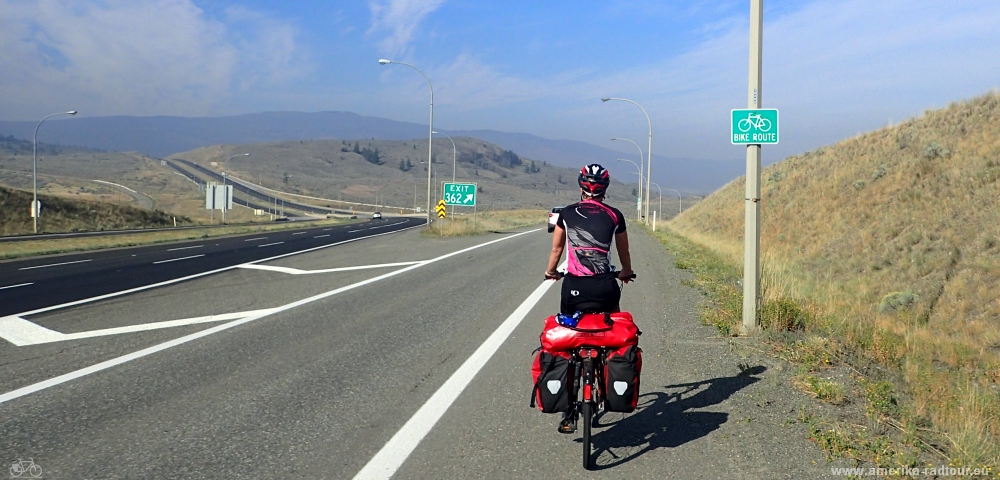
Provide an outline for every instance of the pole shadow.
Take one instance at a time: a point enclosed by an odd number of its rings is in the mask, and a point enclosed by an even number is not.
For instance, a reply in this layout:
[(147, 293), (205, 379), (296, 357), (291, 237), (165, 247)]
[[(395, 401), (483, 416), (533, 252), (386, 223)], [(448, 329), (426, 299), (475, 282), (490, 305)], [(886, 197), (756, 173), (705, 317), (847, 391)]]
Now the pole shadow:
[(641, 394), (637, 409), (623, 418), (621, 413), (601, 412), (595, 419), (595, 427), (608, 429), (593, 433), (592, 440), (596, 457), (595, 470), (609, 469), (632, 460), (656, 449), (677, 447), (707, 435), (728, 421), (729, 413), (693, 411), (721, 403), (740, 390), (759, 381), (758, 376), (767, 369), (763, 366), (755, 366), (731, 377), (719, 377), (703, 381), (665, 386), (662, 390)]

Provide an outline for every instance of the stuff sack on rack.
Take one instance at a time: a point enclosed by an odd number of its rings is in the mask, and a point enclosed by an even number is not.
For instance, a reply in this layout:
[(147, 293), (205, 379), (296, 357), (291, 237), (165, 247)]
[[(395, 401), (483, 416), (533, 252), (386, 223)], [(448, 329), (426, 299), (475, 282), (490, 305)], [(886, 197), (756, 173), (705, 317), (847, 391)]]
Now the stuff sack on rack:
[(556, 316), (551, 316), (547, 318), (540, 338), (542, 349), (550, 351), (567, 351), (583, 346), (593, 346), (615, 348), (638, 344), (638, 337), (641, 333), (628, 312), (618, 312), (616, 313), (606, 313), (586, 314), (582, 316), (576, 326), (572, 328), (559, 323)]

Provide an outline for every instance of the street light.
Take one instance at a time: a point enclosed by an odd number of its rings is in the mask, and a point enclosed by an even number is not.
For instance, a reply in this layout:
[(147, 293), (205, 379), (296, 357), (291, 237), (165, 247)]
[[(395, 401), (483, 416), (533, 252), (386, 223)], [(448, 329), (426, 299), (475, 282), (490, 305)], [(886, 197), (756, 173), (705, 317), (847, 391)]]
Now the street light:
[(682, 213), (682, 197), (680, 192), (676, 190), (672, 189), (668, 189), (673, 191), (678, 194), (679, 200), (679, 214)]
[[(635, 162), (631, 160), (627, 159), (617, 159), (619, 162), (626, 161), (631, 163), (637, 167), (639, 178), (639, 199), (643, 198), (641, 192), (642, 186), (642, 168)], [(640, 208), (637, 204), (637, 219), (641, 221), (642, 213)], [(637, 173), (635, 172), (629, 172), (632, 173)]]
[(648, 204), (651, 172), (651, 155), (652, 133), (652, 128), (650, 119), (648, 114), (642, 106), (632, 100), (621, 98), (615, 98), (612, 97), (608, 98), (602, 98), (602, 102), (606, 102), (610, 100), (623, 101), (631, 103), (635, 105), (641, 109), (646, 117), (649, 128), (647, 155), (646, 188), (646, 194), (647, 200), (645, 208), (645, 215), (648, 219), (649, 208)]
[[(446, 136), (450, 140), (453, 145), (453, 174), (452, 183), (455, 183), (456, 179), (457, 159), (457, 149), (453, 140), (449, 135), (436, 131), (432, 131), (433, 134), (438, 134)], [(454, 220), (454, 208), (452, 208), (452, 220)]]
[(427, 80), (430, 90), (430, 121), (429, 128), (428, 165), (427, 201), (427, 213), (426, 224), (429, 229), (432, 221), (431, 210), (431, 191), (432, 179), (431, 177), (432, 167), (433, 123), (433, 88), (429, 77), (416, 67), (406, 63), (393, 61), (386, 59), (380, 59), (378, 64), (385, 65), (392, 63), (407, 66), (412, 68), (422, 75)]
[(75, 115), (79, 112), (72, 110), (74, 111), (60, 112), (49, 115), (43, 118), (36, 127), (33, 137), (33, 202), (31, 207), (34, 227), (34, 233), (38, 234), (37, 221), (40, 211), (38, 207), (37, 194), (37, 136), (38, 130), (44, 121), (56, 115)]
[[(635, 145), (640, 155), (640, 160), (639, 165), (643, 164), (643, 154), (641, 148), (633, 141), (629, 139), (615, 137), (617, 138), (611, 138), (612, 141), (622, 140), (627, 141)], [(638, 194), (639, 199), (643, 199), (643, 188), (641, 174), (640, 178)], [(641, 221), (642, 215), (641, 210), (639, 214), (639, 218)], [(642, 171), (641, 165), (638, 168), (640, 172)]]
[[(226, 172), (224, 171), (222, 172), (223, 182), (223, 188), (224, 198), (222, 210), (223, 215), (222, 218), (222, 223), (225, 224), (226, 222), (226, 215), (228, 203), (228, 197), (226, 189)], [(244, 153), (230, 156), (224, 163), (225, 164), (230, 160), (237, 157), (242, 156), (249, 156), (251, 153)]]

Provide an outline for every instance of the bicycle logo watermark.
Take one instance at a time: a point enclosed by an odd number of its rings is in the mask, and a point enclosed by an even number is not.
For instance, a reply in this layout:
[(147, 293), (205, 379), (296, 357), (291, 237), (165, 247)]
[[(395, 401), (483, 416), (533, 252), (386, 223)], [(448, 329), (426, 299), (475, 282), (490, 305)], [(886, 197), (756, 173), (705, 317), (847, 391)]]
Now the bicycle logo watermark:
[(16, 462), (12, 463), (9, 470), (12, 478), (19, 478), (26, 473), (32, 478), (39, 478), (42, 474), (42, 468), (38, 465), (34, 463), (33, 459), (29, 457), (30, 458), (26, 461), (19, 459)]
[(747, 119), (741, 119), (737, 124), (737, 128), (742, 132), (747, 132), (751, 130), (751, 128), (761, 132), (767, 132), (771, 129), (772, 125), (770, 120), (766, 118), (762, 118), (760, 114), (749, 113)]

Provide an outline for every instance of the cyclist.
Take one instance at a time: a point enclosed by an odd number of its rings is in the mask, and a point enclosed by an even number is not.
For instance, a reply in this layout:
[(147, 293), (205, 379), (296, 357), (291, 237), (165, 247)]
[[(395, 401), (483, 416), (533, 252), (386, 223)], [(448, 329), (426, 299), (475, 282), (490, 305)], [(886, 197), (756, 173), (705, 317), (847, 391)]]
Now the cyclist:
[[(621, 291), (616, 279), (628, 282), (633, 273), (631, 263), (628, 239), (624, 217), (619, 210), (603, 203), (610, 178), (608, 171), (599, 164), (591, 164), (582, 168), (578, 178), (581, 194), (581, 202), (564, 207), (555, 226), (550, 256), (544, 278), (558, 280), (564, 276), (556, 270), (568, 240), (569, 246), (567, 274), (562, 285), (560, 310), (565, 315), (572, 315), (578, 311), (619, 312)], [(610, 250), (613, 238), (622, 270), (614, 273), (610, 262)]]

